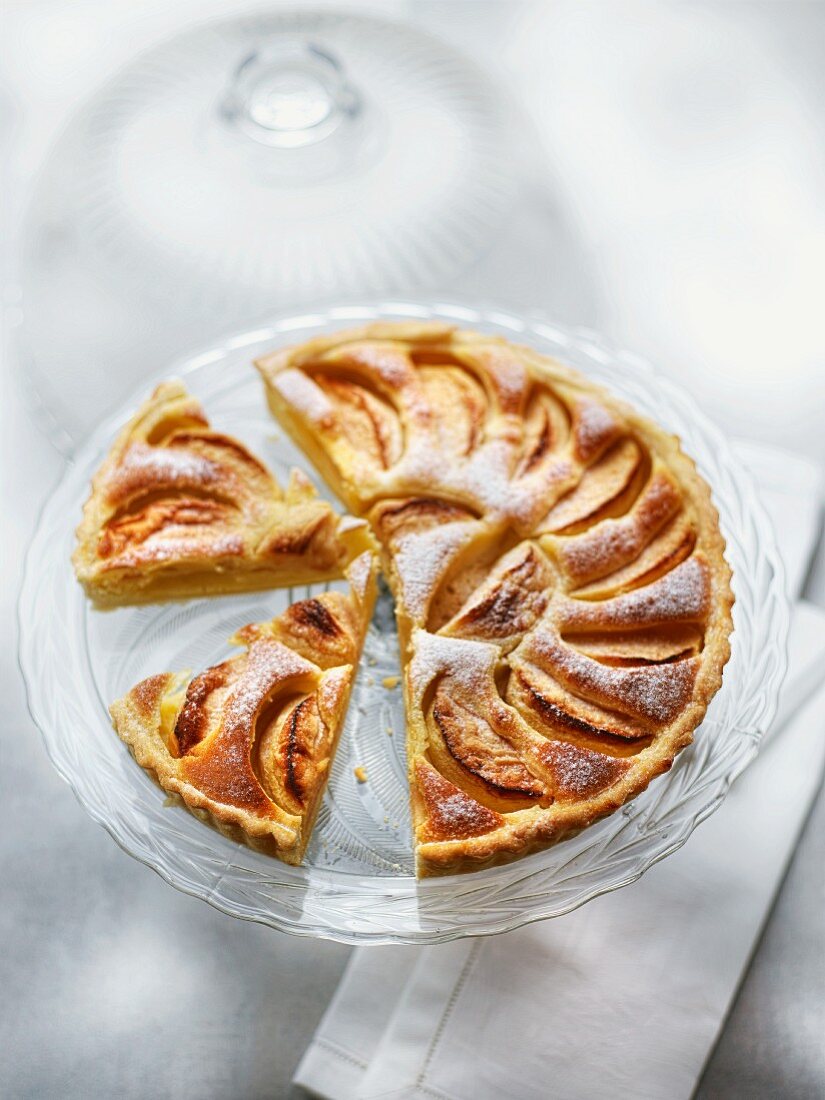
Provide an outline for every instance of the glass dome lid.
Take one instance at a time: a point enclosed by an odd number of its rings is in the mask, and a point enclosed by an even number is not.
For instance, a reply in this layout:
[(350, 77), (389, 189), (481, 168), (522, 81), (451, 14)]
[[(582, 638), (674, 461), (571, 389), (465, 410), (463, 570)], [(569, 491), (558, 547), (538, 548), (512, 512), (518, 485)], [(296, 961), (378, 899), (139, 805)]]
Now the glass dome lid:
[(96, 418), (140, 379), (148, 359), (176, 352), (283, 308), (321, 299), (444, 287), (489, 245), (512, 207), (517, 177), (517, 133), (510, 110), (482, 70), (419, 28), (370, 16), (332, 11), (283, 10), (196, 27), (143, 54), (119, 73), (74, 116), (46, 165), (30, 211), (23, 271), (24, 341), (30, 376), (53, 421), (75, 442), (90, 428), (88, 390)]

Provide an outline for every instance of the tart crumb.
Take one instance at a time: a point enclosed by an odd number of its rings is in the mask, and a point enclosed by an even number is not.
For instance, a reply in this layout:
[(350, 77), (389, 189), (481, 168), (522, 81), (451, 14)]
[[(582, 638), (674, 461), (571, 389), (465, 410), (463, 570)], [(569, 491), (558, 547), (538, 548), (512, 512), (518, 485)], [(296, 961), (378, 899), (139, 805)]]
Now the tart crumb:
[(367, 783), (367, 773), (363, 766), (358, 766), (354, 768), (354, 774), (356, 778), (359, 783)]
[(382, 679), (383, 686), (388, 690), (392, 690), (398, 685), (400, 681), (400, 677), (396, 676), (388, 676)]

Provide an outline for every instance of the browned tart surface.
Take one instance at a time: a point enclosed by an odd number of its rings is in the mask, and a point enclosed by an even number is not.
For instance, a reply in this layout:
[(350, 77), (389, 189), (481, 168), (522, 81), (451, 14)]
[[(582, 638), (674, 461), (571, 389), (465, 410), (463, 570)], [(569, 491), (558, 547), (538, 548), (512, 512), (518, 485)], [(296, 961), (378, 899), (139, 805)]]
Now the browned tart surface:
[(405, 673), (410, 781), (419, 874), (463, 871), (525, 854), (586, 826), (638, 794), (688, 744), (719, 684), (729, 650), (732, 598), (723, 542), (708, 488), (674, 438), (571, 370), (502, 340), (440, 324), (378, 324), (278, 352), (258, 362), (274, 413), (352, 512), (368, 519), (382, 547), (383, 565), (395, 596)]
[(340, 576), (347, 561), (370, 545), (365, 526), (339, 520), (328, 503), (318, 499), (307, 478), (295, 470), (284, 492), (266, 468), (236, 439), (212, 430), (200, 406), (177, 381), (160, 385), (122, 432), (93, 481), (91, 495), (85, 506), (73, 560), (77, 576), (92, 599), (102, 607), (164, 599), (266, 588)]
[(228, 835), (294, 864), (302, 859), (329, 772), (375, 599), (375, 557), (367, 551), (348, 566), (349, 594), (331, 592), (295, 603), (273, 621), (245, 626), (231, 640), (244, 651), (196, 675), (165, 673), (144, 680), (109, 708), (116, 729), (142, 767), (151, 772), (166, 791), (180, 798), (189, 809), (209, 819)]

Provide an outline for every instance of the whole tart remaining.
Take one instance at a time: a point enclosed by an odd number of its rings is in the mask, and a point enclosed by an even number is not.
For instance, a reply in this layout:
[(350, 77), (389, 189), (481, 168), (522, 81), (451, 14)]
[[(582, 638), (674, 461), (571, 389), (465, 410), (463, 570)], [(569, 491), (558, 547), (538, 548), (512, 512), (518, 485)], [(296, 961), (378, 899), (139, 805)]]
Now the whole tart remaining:
[(211, 429), (199, 403), (175, 380), (160, 385), (120, 434), (94, 480), (78, 531), (73, 561), (76, 573), (89, 596), (101, 607), (260, 589), (340, 577), (347, 562), (373, 544), (364, 522), (338, 518), (328, 503), (319, 499), (307, 478), (295, 469), (284, 492), (271, 474), (239, 441)]
[(272, 411), (352, 512), (370, 519), (394, 595), (404, 668), (408, 760), (418, 873), (424, 875), (465, 871), (524, 855), (587, 826), (641, 792), (686, 747), (721, 682), (732, 627), (730, 573), (710, 491), (675, 438), (575, 372), (527, 348), (441, 323), (384, 323), (317, 339), (258, 360)]
[(109, 708), (114, 725), (140, 765), (152, 774), (166, 791), (180, 798), (187, 808), (216, 825), (223, 833), (293, 864), (301, 863), (328, 776), (375, 600), (376, 564), (374, 555), (366, 551), (348, 566), (349, 595), (334, 591), (295, 603), (273, 621), (244, 626), (231, 640), (245, 651), (199, 674), (165, 672), (145, 679)]

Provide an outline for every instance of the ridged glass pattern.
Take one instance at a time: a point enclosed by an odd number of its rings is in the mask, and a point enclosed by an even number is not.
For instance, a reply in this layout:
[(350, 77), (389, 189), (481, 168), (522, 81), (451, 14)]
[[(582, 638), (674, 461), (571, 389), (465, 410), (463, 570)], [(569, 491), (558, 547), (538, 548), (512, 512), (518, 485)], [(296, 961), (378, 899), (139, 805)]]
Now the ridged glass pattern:
[[(202, 669), (231, 654), (227, 639), (240, 625), (272, 616), (312, 589), (296, 589), (103, 612), (93, 611), (74, 579), (69, 561), (76, 524), (93, 475), (114, 435), (151, 383), (78, 450), (44, 510), (30, 549), (20, 601), (20, 657), (33, 716), (43, 734), (50, 757), (86, 809), (128, 851), (173, 885), (231, 914), (291, 932), (354, 943), (437, 942), (467, 935), (492, 934), (569, 911), (591, 898), (634, 881), (652, 864), (682, 846), (696, 825), (719, 805), (733, 780), (755, 756), (761, 735), (771, 721), (784, 668), (789, 614), (781, 566), (771, 525), (746, 474), (720, 432), (705, 419), (687, 395), (636, 357), (610, 348), (594, 335), (488, 309), (406, 302), (339, 307), (280, 321), (163, 371), (159, 377), (182, 376), (217, 428), (236, 434), (269, 464), (281, 481), (294, 464), (313, 474), (307, 460), (282, 434), (267, 412), (261, 382), (249, 361), (264, 350), (372, 319), (401, 317), (444, 318), (524, 342), (575, 367), (675, 432), (711, 485), (725, 536), (736, 598), (731, 656), (722, 686), (688, 750), (639, 798), (578, 836), (508, 866), (421, 882), (414, 878), (407, 799), (403, 709), (392, 601), (382, 590), (328, 788), (305, 863), (296, 869), (230, 841), (179, 807), (168, 805), (164, 794), (134, 762), (111, 728), (106, 706), (147, 675), (167, 670)], [(364, 768), (368, 782), (358, 782), (354, 769)]]

